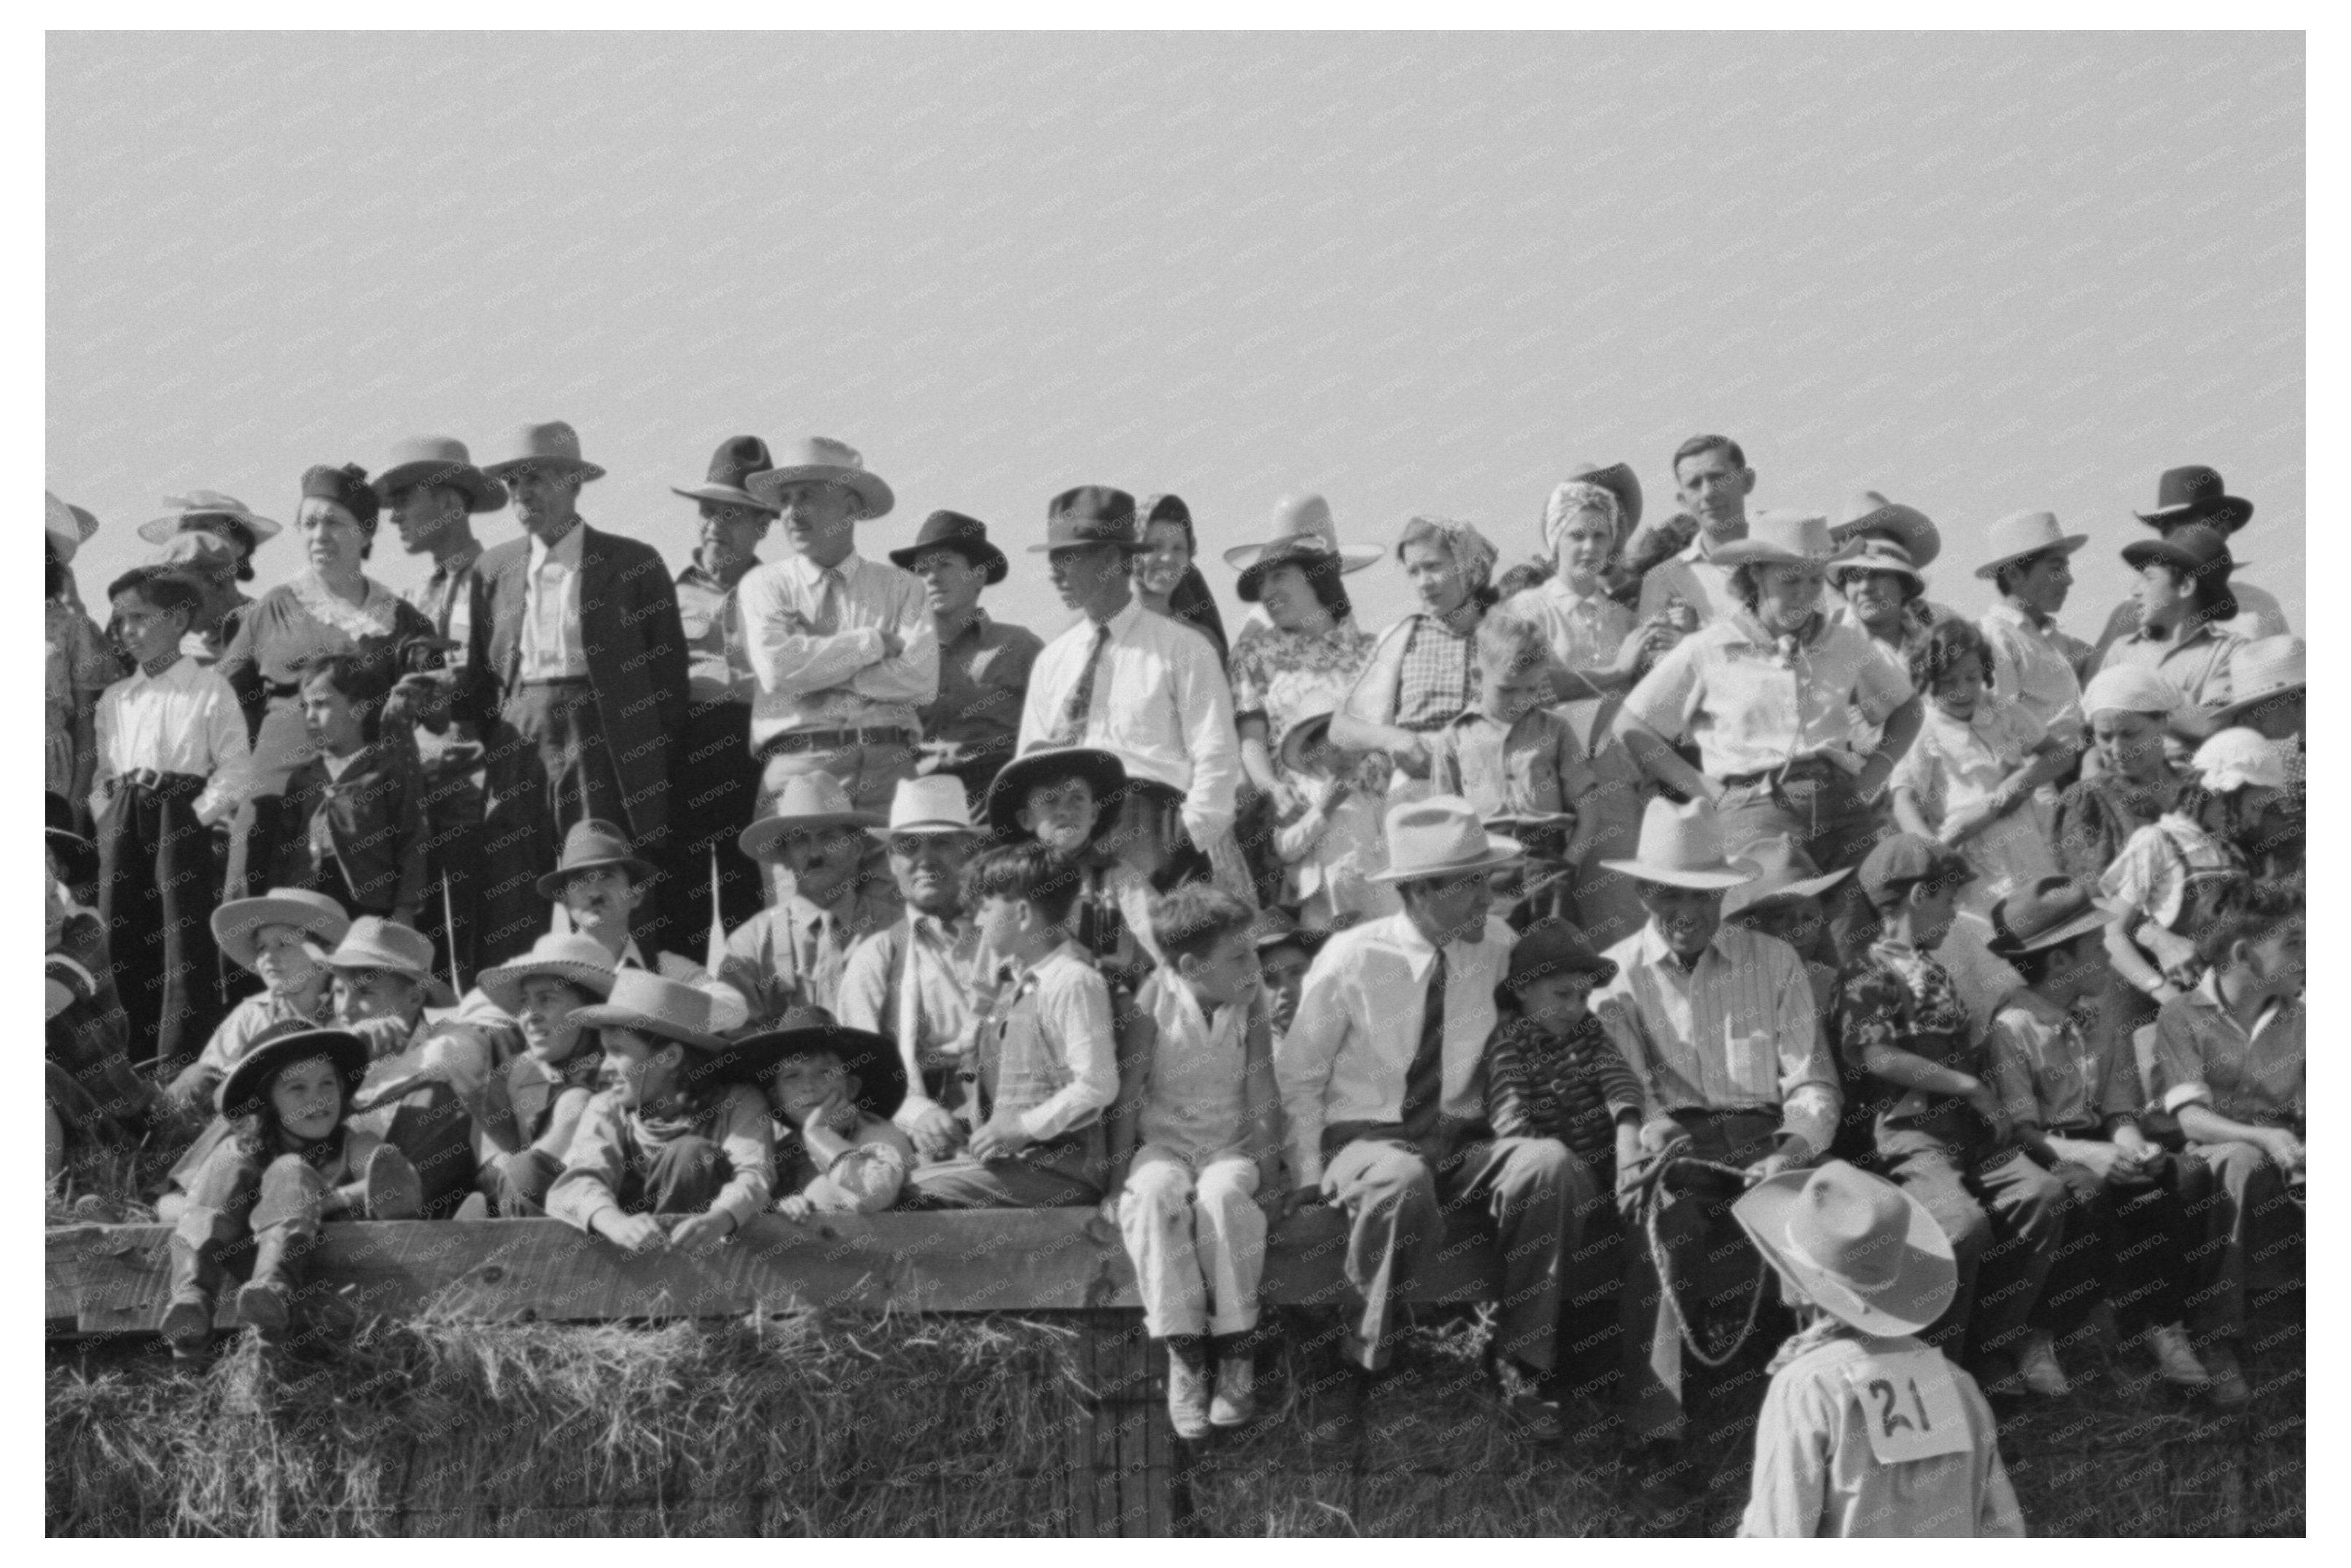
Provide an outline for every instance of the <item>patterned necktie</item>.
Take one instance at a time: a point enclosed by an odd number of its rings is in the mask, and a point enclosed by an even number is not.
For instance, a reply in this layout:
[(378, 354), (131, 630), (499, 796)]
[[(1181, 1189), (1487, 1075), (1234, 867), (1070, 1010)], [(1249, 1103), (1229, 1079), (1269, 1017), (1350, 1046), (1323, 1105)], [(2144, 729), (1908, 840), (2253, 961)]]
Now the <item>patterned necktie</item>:
[(1442, 1060), (1447, 970), (1443, 948), (1437, 949), (1425, 1000), (1419, 1044), (1406, 1072), (1401, 1120), (1404, 1138), (1417, 1145), (1436, 1132), (1442, 1085)]
[(1098, 624), (1089, 646), (1081, 674), (1064, 707), (1060, 726), (1054, 737), (1055, 745), (1077, 745), (1084, 735), (1092, 701), (1097, 674), (1110, 634), (1108, 622)]

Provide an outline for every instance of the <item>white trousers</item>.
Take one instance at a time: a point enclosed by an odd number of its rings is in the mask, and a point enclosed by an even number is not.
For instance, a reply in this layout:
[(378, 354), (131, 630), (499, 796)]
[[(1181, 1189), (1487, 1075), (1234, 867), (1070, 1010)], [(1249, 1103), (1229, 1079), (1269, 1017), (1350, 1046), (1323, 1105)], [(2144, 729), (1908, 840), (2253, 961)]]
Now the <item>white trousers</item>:
[(1254, 1160), (1237, 1155), (1216, 1155), (1196, 1171), (1192, 1159), (1162, 1145), (1144, 1145), (1133, 1160), (1116, 1209), (1124, 1244), (1137, 1274), (1148, 1335), (1241, 1334), (1256, 1325), (1267, 1234), (1266, 1218), (1255, 1200), (1260, 1175)]

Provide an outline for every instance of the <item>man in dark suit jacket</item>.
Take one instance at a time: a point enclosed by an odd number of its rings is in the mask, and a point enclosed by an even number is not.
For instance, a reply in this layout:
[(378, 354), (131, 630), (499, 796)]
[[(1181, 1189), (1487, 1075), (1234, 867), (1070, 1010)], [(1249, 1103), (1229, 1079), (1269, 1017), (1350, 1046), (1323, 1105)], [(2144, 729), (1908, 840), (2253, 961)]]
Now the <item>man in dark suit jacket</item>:
[(588, 528), (575, 509), (579, 488), (605, 471), (582, 460), (572, 427), (559, 423), (524, 427), (482, 471), (507, 485), (527, 537), (486, 551), (478, 567), (489, 600), (488, 625), (474, 629), (482, 665), (497, 680), (500, 706), (487, 731), (483, 960), (500, 959), (528, 947), (545, 927), (549, 913), (534, 882), (558, 856), (565, 829), (588, 817), (621, 823), (641, 853), (665, 871), (672, 746), (684, 723), (688, 660), (673, 580), (659, 553), (647, 544)]

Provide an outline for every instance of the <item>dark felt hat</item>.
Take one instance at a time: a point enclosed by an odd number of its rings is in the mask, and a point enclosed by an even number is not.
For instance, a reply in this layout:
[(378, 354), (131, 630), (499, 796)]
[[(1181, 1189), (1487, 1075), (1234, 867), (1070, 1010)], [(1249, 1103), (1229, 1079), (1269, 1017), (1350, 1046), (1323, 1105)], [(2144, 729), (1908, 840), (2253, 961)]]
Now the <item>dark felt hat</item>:
[(1284, 946), (1296, 946), (1311, 959), (1319, 952), (1332, 933), (1328, 931), (1314, 931), (1304, 928), (1290, 912), (1277, 905), (1263, 906), (1250, 926), (1252, 946), (1260, 953), (1270, 948)]
[(1120, 758), (1109, 751), (1092, 747), (1038, 746), (1005, 765), (992, 782), (981, 809), (987, 827), (1004, 840), (1015, 840), (1022, 834), (1017, 817), (1029, 790), (1040, 784), (1067, 777), (1081, 778), (1089, 786), (1100, 809), (1092, 838), (1105, 832), (1118, 813), (1112, 807), (1131, 782)]
[(1142, 551), (1134, 498), (1127, 493), (1110, 486), (1081, 486), (1056, 496), (1049, 505), (1047, 542), (1028, 547), (1028, 554), (1102, 544), (1116, 545), (1130, 553)]
[(1527, 927), (1511, 949), (1506, 982), (1514, 988), (1548, 975), (1574, 972), (1591, 976), (1602, 986), (1615, 978), (1618, 965), (1594, 948), (1581, 927), (1556, 915), (1537, 920)]
[(2113, 913), (2094, 897), (2090, 889), (2069, 876), (2052, 875), (2012, 892), (1996, 905), (1991, 917), (1995, 936), (1990, 946), (1992, 953), (2004, 958), (2052, 947), (2110, 925)]
[(266, 1030), (246, 1056), (236, 1063), (220, 1085), (216, 1102), (220, 1114), (232, 1120), (258, 1112), (277, 1074), (290, 1065), (319, 1055), (328, 1058), (343, 1082), (346, 1103), (360, 1092), (370, 1062), (367, 1045), (360, 1037), (345, 1030), (318, 1028), (301, 1020), (287, 1020)]
[(1959, 883), (1974, 879), (1976, 873), (1961, 855), (1950, 848), (1916, 835), (1897, 832), (1882, 839), (1865, 859), (1859, 869), (1859, 884), (1873, 904), (1882, 908), (1896, 891), (1923, 882)]
[(889, 552), (888, 559), (895, 565), (911, 570), (921, 555), (936, 549), (952, 549), (985, 572), (985, 583), (991, 585), (1003, 581), (1008, 571), (1008, 560), (1000, 549), (988, 540), (985, 523), (966, 515), (945, 509), (932, 512), (924, 522), (913, 545)]
[(2254, 511), (2253, 502), (2226, 494), (2226, 484), (2218, 471), (2206, 465), (2191, 465), (2168, 469), (2159, 477), (2158, 505), (2151, 512), (2136, 514), (2142, 522), (2167, 530), (2192, 522), (2204, 522), (2226, 535), (2244, 526)]
[(575, 873), (613, 865), (622, 866), (635, 882), (648, 883), (656, 876), (655, 867), (635, 855), (627, 838), (616, 826), (600, 820), (587, 819), (574, 824), (567, 833), (557, 869), (538, 878), (536, 886), (541, 897), (553, 901), (561, 897), (565, 883)]
[(751, 493), (745, 485), (750, 476), (770, 470), (775, 465), (766, 442), (756, 435), (739, 435), (727, 438), (716, 448), (702, 486), (672, 487), (674, 494), (690, 499), (751, 507), (773, 516), (780, 511), (773, 502)]
[(895, 1043), (881, 1033), (841, 1026), (827, 1009), (813, 1005), (788, 1008), (772, 1029), (747, 1036), (729, 1045), (723, 1054), (725, 1074), (731, 1080), (754, 1084), (765, 1095), (778, 1067), (790, 1058), (821, 1051), (833, 1054), (860, 1082), (854, 1103), (866, 1113), (887, 1120), (904, 1101), (908, 1089), (904, 1065)]

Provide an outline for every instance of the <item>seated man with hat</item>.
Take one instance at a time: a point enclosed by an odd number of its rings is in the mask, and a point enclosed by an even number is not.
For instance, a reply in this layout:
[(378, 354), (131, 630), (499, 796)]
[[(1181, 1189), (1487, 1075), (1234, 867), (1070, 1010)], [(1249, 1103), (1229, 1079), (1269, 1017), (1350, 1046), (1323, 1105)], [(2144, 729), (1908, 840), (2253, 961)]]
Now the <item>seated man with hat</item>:
[(601, 1057), (590, 1045), (578, 1018), (587, 1008), (608, 999), (617, 973), (611, 954), (594, 937), (575, 934), (544, 935), (527, 955), (483, 972), (477, 983), (486, 997), (514, 1019), (522, 1045), (484, 1092), (465, 1097), (480, 1165), (479, 1191), (467, 1204), (493, 1203), (501, 1217), (544, 1216), (547, 1194), (564, 1168), (569, 1145), (596, 1085)]
[(538, 895), (557, 905), (558, 925), (594, 939), (603, 947), (615, 969), (644, 968), (702, 989), (712, 998), (716, 1027), (723, 1032), (740, 1027), (747, 1015), (747, 997), (740, 988), (711, 976), (703, 966), (671, 951), (646, 951), (636, 934), (643, 920), (645, 902), (660, 874), (653, 866), (634, 853), (630, 841), (613, 823), (590, 819), (575, 824), (568, 833), (556, 869), (536, 879)]
[(944, 772), (958, 779), (973, 800), (984, 799), (998, 770), (1012, 758), (1032, 666), (1044, 643), (1026, 627), (994, 622), (979, 605), (982, 589), (1004, 581), (1009, 564), (1000, 549), (988, 540), (984, 522), (944, 509), (929, 515), (912, 547), (890, 552), (889, 560), (922, 579), (938, 646), (939, 672), (936, 696), (917, 710), (924, 735), (922, 773)]
[[(1433, 1266), (1445, 1242), (1444, 1213), (1468, 1206), (1485, 1210), (1498, 1226), (1502, 1270), (1496, 1368), (1519, 1383), (1511, 1408), (1545, 1437), (1558, 1433), (1557, 1406), (1532, 1387), (1554, 1370), (1565, 1260), (1578, 1249), (1585, 1207), (1598, 1194), (1588, 1170), (1550, 1138), (1494, 1137), (1486, 1124), (1486, 1049), (1498, 1019), (1495, 999), (1515, 938), (1492, 911), (1491, 873), (1519, 861), (1519, 845), (1490, 835), (1468, 800), (1438, 795), (1392, 809), (1386, 821), (1392, 863), (1383, 876), (1398, 887), (1403, 912), (1332, 935), (1309, 973), (1296, 1019), (1273, 1053), (1287, 1125), (1291, 1190), (1283, 1212), (1326, 1200), (1348, 1217), (1345, 1277), (1359, 1303), (1343, 1336), (1343, 1357), (1366, 1374), (1385, 1366), (1391, 1353), (1393, 1303), (1416, 1273)], [(1364, 1382), (1351, 1374), (1341, 1385), (1343, 1420), (1359, 1408)]]
[(789, 776), (773, 800), (770, 811), (738, 835), (739, 851), (758, 864), (789, 873), (790, 892), (727, 935), (719, 977), (746, 998), (751, 1019), (768, 1028), (790, 1006), (836, 1007), (848, 956), (860, 940), (898, 920), (900, 909), (893, 884), (865, 869), (871, 841), (863, 831), (881, 825), (879, 818), (855, 806), (841, 781), (828, 771)]
[(916, 1160), (914, 1144), (892, 1120), (907, 1092), (907, 1078), (896, 1044), (880, 1033), (841, 1026), (825, 1009), (796, 1006), (786, 1011), (776, 1029), (747, 1036), (729, 1048), (735, 1071), (761, 1091), (781, 1130), (776, 1144), (776, 1210), (797, 1222), (814, 1213), (879, 1213), (894, 1205)]

